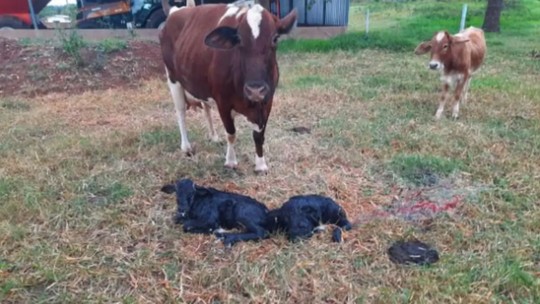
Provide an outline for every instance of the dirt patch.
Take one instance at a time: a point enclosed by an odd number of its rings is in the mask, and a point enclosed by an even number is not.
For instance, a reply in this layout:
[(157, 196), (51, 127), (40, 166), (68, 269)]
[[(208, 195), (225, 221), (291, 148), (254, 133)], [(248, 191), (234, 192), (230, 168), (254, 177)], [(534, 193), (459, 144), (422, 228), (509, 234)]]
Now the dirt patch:
[(0, 38), (0, 47), (2, 51), (0, 57), (0, 96), (10, 96), (15, 95), (32, 97), (53, 92), (80, 93), (87, 91), (123, 87), (134, 87), (139, 85), (140, 81), (164, 75), (164, 70), (158, 43), (147, 41), (128, 41), (126, 47), (113, 52), (105, 52), (94, 46), (83, 47), (80, 51), (81, 61), (78, 65), (72, 57), (66, 54), (62, 48), (51, 44), (35, 45), (21, 45), (18, 41)]

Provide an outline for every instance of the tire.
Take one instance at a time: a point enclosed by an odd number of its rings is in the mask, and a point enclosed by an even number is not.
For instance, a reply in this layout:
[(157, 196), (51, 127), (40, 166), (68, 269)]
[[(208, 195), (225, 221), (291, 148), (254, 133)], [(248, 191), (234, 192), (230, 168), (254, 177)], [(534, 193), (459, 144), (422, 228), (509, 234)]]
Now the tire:
[(0, 29), (29, 29), (30, 27), (17, 18), (10, 16), (0, 16)]
[(147, 20), (146, 23), (145, 27), (148, 28), (158, 28), (163, 25), (166, 20), (166, 18), (165, 14), (162, 9), (158, 9), (151, 14)]

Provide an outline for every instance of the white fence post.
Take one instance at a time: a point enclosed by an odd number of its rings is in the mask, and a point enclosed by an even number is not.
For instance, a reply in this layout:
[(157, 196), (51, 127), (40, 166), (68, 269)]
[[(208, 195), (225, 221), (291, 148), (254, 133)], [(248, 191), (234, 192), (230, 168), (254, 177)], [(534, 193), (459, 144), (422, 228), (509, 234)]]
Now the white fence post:
[(460, 32), (464, 30), (466, 17), (467, 13), (467, 4), (463, 4), (461, 20), (460, 25)]
[(365, 25), (365, 34), (367, 37), (369, 32), (370, 18), (370, 12), (368, 8), (366, 12)]

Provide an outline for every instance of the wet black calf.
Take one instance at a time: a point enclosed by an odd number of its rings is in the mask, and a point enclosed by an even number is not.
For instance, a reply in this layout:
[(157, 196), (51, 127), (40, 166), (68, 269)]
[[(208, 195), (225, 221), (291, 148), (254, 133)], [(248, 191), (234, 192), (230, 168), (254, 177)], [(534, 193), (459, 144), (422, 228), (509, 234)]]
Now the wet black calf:
[[(267, 222), (268, 210), (265, 205), (247, 196), (217, 190), (213, 188), (207, 188), (198, 186), (190, 179), (178, 180), (175, 184), (166, 185), (162, 187), (161, 191), (171, 194), (176, 192), (177, 204), (177, 212), (175, 218), (177, 224), (183, 224), (183, 228), (184, 232), (193, 233), (201, 233), (208, 234), (213, 233), (222, 240), (225, 245), (231, 246), (240, 241), (258, 240), (267, 238), (269, 234), (265, 226)], [(242, 231), (237, 233), (224, 233), (220, 231), (222, 229), (238, 229)]]
[(330, 198), (318, 195), (304, 195), (291, 197), (281, 208), (270, 211), (269, 216), (269, 222), (267, 225), (271, 231), (284, 231), (291, 242), (300, 239), (306, 239), (310, 237), (324, 224), (333, 224), (338, 226), (333, 234), (334, 241), (341, 242), (341, 229), (349, 230), (353, 227), (348, 220), (345, 211), (337, 203)]

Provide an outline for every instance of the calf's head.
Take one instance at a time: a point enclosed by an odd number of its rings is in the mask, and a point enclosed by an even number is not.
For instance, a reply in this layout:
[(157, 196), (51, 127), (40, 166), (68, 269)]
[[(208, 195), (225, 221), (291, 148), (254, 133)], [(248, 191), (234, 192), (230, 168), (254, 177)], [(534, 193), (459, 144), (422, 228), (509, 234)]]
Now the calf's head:
[(310, 237), (314, 234), (316, 228), (320, 225), (320, 221), (321, 217), (320, 211), (313, 207), (309, 206), (303, 206), (286, 215), (285, 219), (287, 228), (287, 235), (290, 241), (296, 241), (302, 239), (306, 239)]
[(205, 189), (197, 186), (195, 184), (192, 180), (188, 179), (177, 180), (175, 184), (169, 184), (162, 187), (160, 191), (170, 194), (175, 193), (177, 202), (177, 211), (175, 219), (175, 223), (181, 223), (188, 218), (189, 212), (191, 208), (194, 203), (194, 198), (198, 191), (205, 191)]
[(452, 50), (454, 50), (463, 47), (465, 42), (469, 41), (468, 39), (459, 35), (452, 36), (446, 31), (442, 31), (435, 33), (431, 40), (420, 43), (415, 50), (415, 55), (422, 55), (431, 52), (430, 60), (428, 65), (431, 70), (440, 70), (444, 68), (445, 64), (449, 64), (452, 59)]
[(237, 9), (244, 14), (238, 12), (236, 26), (219, 26), (206, 36), (205, 43), (209, 47), (225, 51), (236, 52), (233, 61), (229, 63), (240, 76), (239, 84), (243, 92), (244, 98), (252, 102), (264, 102), (269, 100), (273, 94), (277, 85), (277, 74), (276, 49), (279, 36), (290, 32), (296, 22), (297, 14), (295, 9), (282, 19), (278, 19), (258, 4), (247, 8)]

